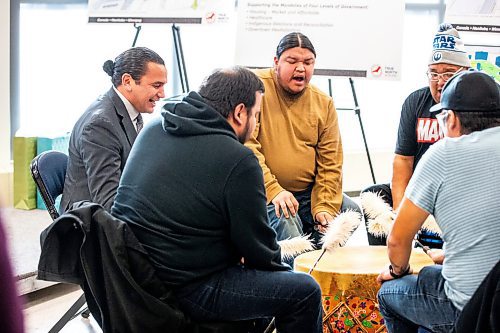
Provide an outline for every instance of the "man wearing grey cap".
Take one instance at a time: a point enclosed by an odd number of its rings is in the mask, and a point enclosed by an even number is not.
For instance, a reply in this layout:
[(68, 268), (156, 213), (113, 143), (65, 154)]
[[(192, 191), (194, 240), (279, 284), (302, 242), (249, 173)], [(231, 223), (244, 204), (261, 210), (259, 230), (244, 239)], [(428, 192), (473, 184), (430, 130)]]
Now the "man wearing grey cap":
[[(436, 116), (446, 137), (432, 146), (423, 157), (410, 180), (392, 230), (388, 238), (388, 252), (391, 265), (379, 275), (377, 280), (383, 284), (378, 294), (379, 305), (389, 332), (417, 332), (419, 325), (435, 332), (451, 332), (459, 315), (478, 287), (500, 258), (500, 229), (497, 224), (500, 213), (500, 173), (498, 169), (500, 162), (500, 86), (487, 74), (468, 70), (455, 76), (444, 87), (441, 102), (430, 109)], [(433, 214), (442, 232), (442, 236), (445, 241), (445, 256), (443, 264), (423, 268), (418, 276), (412, 275), (408, 260), (412, 249), (412, 239), (429, 214)]]
[[(394, 158), (393, 163), (393, 172), (391, 184), (377, 184), (362, 191), (380, 193), (381, 196), (396, 212), (404, 195), (405, 190), (418, 162), (429, 147), (442, 138), (443, 134), (434, 115), (428, 111), (434, 105), (440, 102), (441, 94), (444, 85), (454, 74), (466, 70), (470, 67), (470, 62), (467, 54), (464, 49), (464, 45), (457, 31), (450, 24), (442, 23), (433, 39), (432, 50), (428, 63), (427, 75), (429, 82), (428, 86), (415, 91), (408, 96), (402, 107)], [(441, 248), (442, 240), (426, 233), (425, 237), (418, 237), (422, 244), (435, 248)], [(370, 245), (386, 245), (386, 237), (376, 237), (368, 233), (368, 240)], [(368, 226), (368, 217), (366, 221)]]

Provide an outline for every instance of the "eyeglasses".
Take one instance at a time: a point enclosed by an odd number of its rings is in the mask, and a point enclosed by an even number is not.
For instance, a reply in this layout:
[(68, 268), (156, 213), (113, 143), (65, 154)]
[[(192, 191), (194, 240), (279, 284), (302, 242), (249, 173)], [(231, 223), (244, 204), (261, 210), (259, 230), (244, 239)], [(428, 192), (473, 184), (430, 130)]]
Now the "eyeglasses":
[(441, 79), (445, 82), (452, 78), (453, 76), (462, 70), (463, 70), (463, 67), (460, 67), (457, 71), (453, 72), (449, 72), (439, 73), (428, 71), (426, 72), (427, 76), (430, 81), (435, 82), (439, 81), (439, 78), (443, 78)]

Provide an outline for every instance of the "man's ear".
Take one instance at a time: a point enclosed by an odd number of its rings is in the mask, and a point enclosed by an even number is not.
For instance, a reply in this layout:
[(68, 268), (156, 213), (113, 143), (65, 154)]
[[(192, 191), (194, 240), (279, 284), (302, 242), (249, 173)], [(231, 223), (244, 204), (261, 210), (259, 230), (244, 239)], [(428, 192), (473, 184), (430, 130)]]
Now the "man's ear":
[(455, 112), (450, 110), (448, 116), (447, 122), (449, 125), (450, 129), (454, 129), (455, 128), (457, 124), (458, 118), (455, 113)]
[(448, 117), (446, 121), (446, 124), (448, 128), (448, 132), (452, 134), (453, 135), (459, 136), (462, 134), (461, 131), (461, 125), (459, 117), (456, 115), (455, 111), (450, 111), (448, 115)]
[(122, 84), (126, 90), (130, 92), (132, 89), (132, 82), (133, 80), (130, 74), (126, 73), (125, 72), (122, 76)]
[(240, 126), (245, 124), (246, 122), (247, 111), (244, 104), (243, 103), (239, 103), (235, 108), (232, 114), (233, 120), (236, 123), (234, 124)]
[(279, 61), (278, 57), (275, 56), (274, 59), (274, 66), (273, 66), (275, 70), (277, 68), (278, 62)]

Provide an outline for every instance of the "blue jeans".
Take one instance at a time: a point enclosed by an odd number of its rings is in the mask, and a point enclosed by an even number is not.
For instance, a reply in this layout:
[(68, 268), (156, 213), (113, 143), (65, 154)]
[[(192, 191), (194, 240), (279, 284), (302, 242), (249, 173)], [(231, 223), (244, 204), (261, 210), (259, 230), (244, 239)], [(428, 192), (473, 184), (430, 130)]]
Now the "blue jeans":
[(264, 271), (246, 268), (242, 265), (237, 265), (215, 274), (203, 281), (180, 288), (176, 293), (182, 310), (196, 321), (235, 321), (271, 317), (275, 317), (277, 330), (281, 333), (304, 332), (318, 333), (322, 332), (322, 314), (321, 291), (319, 286), (312, 277), (304, 273), (289, 271)]
[(444, 279), (441, 273), (442, 267), (440, 264), (423, 268), (418, 275), (409, 275), (399, 279), (387, 281), (383, 283), (378, 293), (378, 299), (381, 313), (383, 316), (389, 333), (404, 333), (417, 332), (419, 325), (435, 333), (444, 332), (452, 332), (454, 324), (460, 313), (460, 312), (447, 297), (444, 290)]
[[(308, 190), (293, 193), (299, 204), (298, 214), (286, 218), (282, 213), (280, 218), (277, 217), (274, 204), (268, 204), (267, 208), (270, 226), (274, 229), (277, 234), (277, 239), (278, 241), (296, 237), (305, 234), (311, 234), (314, 241), (317, 245), (321, 235), (315, 228), (316, 224), (312, 215), (311, 208), (311, 189), (306, 189)], [(362, 212), (359, 206), (350, 198), (344, 194), (340, 212), (344, 212), (350, 210), (358, 212), (362, 215)]]

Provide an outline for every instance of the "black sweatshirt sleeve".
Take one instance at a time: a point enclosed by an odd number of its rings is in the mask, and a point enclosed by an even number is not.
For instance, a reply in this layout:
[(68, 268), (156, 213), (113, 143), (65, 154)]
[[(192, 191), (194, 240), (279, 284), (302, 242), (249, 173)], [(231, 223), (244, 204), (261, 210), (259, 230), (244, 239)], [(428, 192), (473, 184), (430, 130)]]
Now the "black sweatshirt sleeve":
[(276, 235), (273, 229), (269, 226), (266, 205), (266, 200), (263, 176), (262, 171), (255, 156), (251, 153), (239, 162), (232, 171), (227, 181), (224, 193), (227, 212), (230, 223), (230, 234), (231, 240), (235, 246), (244, 258), (244, 262), (246, 266), (258, 269), (267, 270), (287, 270), (287, 267), (281, 263), (281, 251), (276, 239)]

